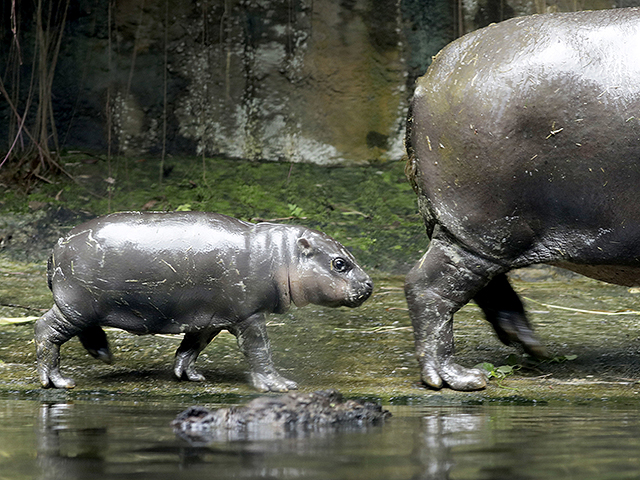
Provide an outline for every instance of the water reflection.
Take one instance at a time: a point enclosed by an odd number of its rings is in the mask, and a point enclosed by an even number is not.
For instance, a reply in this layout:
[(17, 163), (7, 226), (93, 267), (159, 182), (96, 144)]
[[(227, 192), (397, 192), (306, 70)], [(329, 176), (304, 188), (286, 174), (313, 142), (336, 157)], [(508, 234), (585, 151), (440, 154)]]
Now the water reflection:
[(478, 442), (476, 433), (486, 428), (487, 416), (457, 411), (451, 412), (439, 412), (426, 414), (421, 420), (418, 432), (418, 439), (415, 443), (414, 455), (418, 459), (424, 470), (418, 478), (423, 479), (444, 479), (449, 478), (449, 472), (455, 465), (453, 448), (465, 445), (472, 445)]
[(452, 407), (390, 407), (394, 416), (383, 425), (360, 431), (338, 431), (333, 434), (307, 435), (298, 437), (232, 441), (221, 440), (198, 446), (191, 445), (174, 435), (170, 422), (186, 405), (147, 403), (122, 405), (111, 402), (45, 403), (17, 400), (0, 400), (0, 477), (52, 479), (104, 479), (130, 477), (145, 479), (255, 478), (362, 479), (372, 480), (521, 479), (561, 478), (598, 479), (634, 478), (640, 471), (640, 414), (636, 408), (608, 406), (600, 402), (595, 405), (554, 407), (504, 405)]
[(42, 474), (40, 478), (44, 480), (58, 480), (62, 478), (72, 480), (78, 478), (86, 478), (87, 473), (97, 476), (105, 472), (106, 455), (108, 451), (108, 430), (106, 426), (98, 427), (75, 427), (68, 421), (74, 417), (73, 404), (63, 403), (55, 404), (44, 404), (40, 406), (37, 425), (37, 462)]

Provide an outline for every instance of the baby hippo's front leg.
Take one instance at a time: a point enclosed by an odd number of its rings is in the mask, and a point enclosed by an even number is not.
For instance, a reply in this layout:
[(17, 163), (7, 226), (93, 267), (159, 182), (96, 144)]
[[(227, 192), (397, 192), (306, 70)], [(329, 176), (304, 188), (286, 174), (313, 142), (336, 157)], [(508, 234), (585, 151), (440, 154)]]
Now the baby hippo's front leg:
[(238, 345), (248, 361), (251, 369), (251, 382), (256, 389), (263, 391), (285, 392), (292, 389), (297, 389), (296, 383), (281, 376), (276, 370), (272, 360), (271, 354), (270, 343), (267, 334), (264, 314), (260, 313), (253, 315), (240, 323), (233, 326), (229, 331), (237, 337)]
[(196, 371), (194, 364), (202, 350), (206, 347), (221, 330), (219, 327), (214, 329), (198, 332), (189, 332), (185, 333), (183, 340), (176, 353), (174, 365), (174, 373), (178, 379), (186, 379), (190, 381), (204, 381), (205, 377)]

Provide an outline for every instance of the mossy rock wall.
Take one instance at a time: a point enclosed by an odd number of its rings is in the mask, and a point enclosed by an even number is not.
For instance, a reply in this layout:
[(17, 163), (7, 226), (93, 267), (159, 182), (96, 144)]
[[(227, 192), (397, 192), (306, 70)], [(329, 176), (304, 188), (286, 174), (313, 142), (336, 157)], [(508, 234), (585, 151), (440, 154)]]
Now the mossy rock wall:
[[(104, 2), (73, 0), (64, 23), (64, 36), (55, 72), (52, 94), (59, 140), (65, 149), (89, 148), (100, 153), (137, 156), (165, 152), (177, 154), (324, 164), (363, 164), (397, 160), (403, 156), (402, 142), (407, 103), (412, 93), (414, 80), (425, 72), (434, 54), (460, 34), (513, 16), (552, 11), (630, 6), (638, 0), (583, 0), (261, 0), (124, 0)], [(34, 45), (34, 11), (30, 2), (17, 2), (18, 38), (6, 27), (1, 38), (0, 64), (10, 96), (18, 92), (17, 110), (23, 112), (28, 101)], [(0, 102), (0, 150), (5, 150), (15, 139), (9, 120), (15, 116), (6, 102)], [(12, 25), (11, 2), (4, 2), (0, 14), (3, 25)], [(64, 2), (45, 0), (45, 7), (61, 8)], [(36, 101), (31, 97), (31, 109), (35, 118)]]

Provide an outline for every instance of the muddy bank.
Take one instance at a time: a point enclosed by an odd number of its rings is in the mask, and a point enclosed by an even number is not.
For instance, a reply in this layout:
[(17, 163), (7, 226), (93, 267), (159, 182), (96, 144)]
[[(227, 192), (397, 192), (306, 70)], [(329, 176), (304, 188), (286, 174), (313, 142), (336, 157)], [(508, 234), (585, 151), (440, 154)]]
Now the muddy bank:
[[(369, 398), (387, 404), (459, 405), (491, 402), (569, 404), (600, 402), (635, 404), (640, 393), (640, 331), (638, 324), (640, 296), (622, 287), (608, 285), (586, 279), (551, 279), (533, 282), (515, 280), (515, 287), (524, 298), (534, 324), (553, 358), (546, 362), (535, 362), (500, 344), (475, 305), (467, 305), (455, 318), (455, 331), (458, 361), (468, 367), (485, 361), (500, 371), (511, 369), (503, 378), (493, 378), (485, 391), (468, 393), (429, 390), (420, 385), (418, 367), (413, 354), (413, 339), (402, 288), (402, 276), (378, 274), (374, 276), (376, 286), (372, 299), (359, 309), (328, 309), (313, 307), (295, 309), (284, 315), (271, 315), (268, 327), (276, 365), (282, 373), (298, 382), (304, 393), (333, 387), (350, 397)], [(39, 389), (35, 368), (35, 351), (32, 339), (33, 323), (42, 310), (50, 306), (51, 298), (46, 286), (44, 263), (28, 264), (0, 259), (0, 301), (4, 304), (20, 304), (33, 309), (0, 306), (0, 396), (44, 400), (142, 399), (191, 400), (195, 402), (241, 402), (258, 394), (248, 386), (246, 364), (231, 334), (223, 333), (205, 350), (198, 361), (198, 369), (207, 377), (204, 383), (178, 382), (172, 376), (172, 362), (181, 337), (171, 335), (137, 336), (115, 329), (107, 331), (115, 357), (114, 365), (105, 365), (92, 359), (75, 338), (62, 347), (62, 371), (76, 379), (77, 387), (70, 391)]]

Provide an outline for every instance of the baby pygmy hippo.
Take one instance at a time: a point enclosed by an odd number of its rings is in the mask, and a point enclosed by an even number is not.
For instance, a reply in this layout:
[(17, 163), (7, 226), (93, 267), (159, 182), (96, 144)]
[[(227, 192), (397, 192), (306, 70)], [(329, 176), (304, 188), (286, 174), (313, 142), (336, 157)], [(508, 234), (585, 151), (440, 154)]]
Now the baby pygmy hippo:
[(325, 234), (304, 227), (267, 223), (249, 223), (220, 214), (200, 212), (174, 212), (170, 213), (118, 213), (97, 218), (74, 228), (54, 246), (48, 265), (48, 282), (54, 298), (54, 306), (38, 320), (35, 326), (38, 372), (42, 386), (71, 389), (76, 383), (60, 374), (59, 351), (61, 345), (76, 335), (90, 354), (110, 364), (112, 356), (102, 326), (114, 327), (138, 334), (185, 334), (176, 354), (174, 371), (177, 378), (200, 382), (205, 378), (194, 369), (194, 363), (201, 352), (221, 330), (227, 330), (237, 337), (239, 346), (249, 362), (253, 387), (263, 391), (286, 391), (297, 388), (296, 383), (281, 376), (274, 367), (265, 325), (265, 313), (285, 313), (292, 303), (301, 307), (309, 303), (332, 307), (361, 305), (372, 293), (373, 283), (345, 247)]

